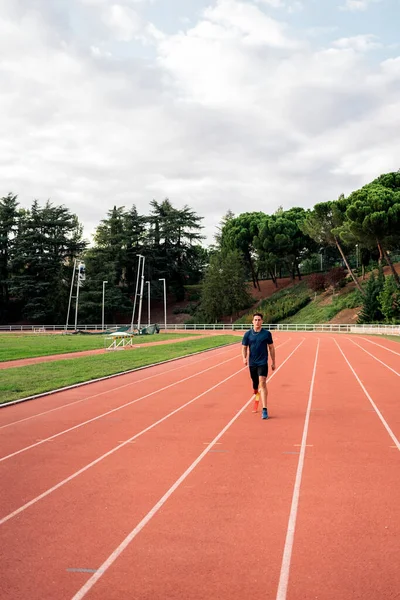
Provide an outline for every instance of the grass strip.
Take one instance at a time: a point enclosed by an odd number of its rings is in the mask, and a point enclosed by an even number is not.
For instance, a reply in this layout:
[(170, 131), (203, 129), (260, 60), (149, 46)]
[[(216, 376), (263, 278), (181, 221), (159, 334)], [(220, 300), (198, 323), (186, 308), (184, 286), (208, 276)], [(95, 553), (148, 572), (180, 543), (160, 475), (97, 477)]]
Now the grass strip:
[(241, 341), (239, 337), (231, 335), (217, 335), (204, 338), (164, 345), (112, 352), (105, 354), (80, 357), (78, 358), (9, 369), (0, 371), (0, 404), (28, 397), (45, 392), (107, 376), (124, 372), (133, 369), (183, 356)]
[[(109, 345), (111, 341), (103, 335), (87, 335), (83, 336), (75, 335), (51, 334), (47, 335), (43, 334), (35, 335), (4, 334), (0, 336), (0, 362), (19, 359), (30, 358), (105, 348), (105, 341)], [(134, 340), (135, 344), (164, 341), (169, 340), (176, 340), (183, 337), (187, 337), (186, 333), (162, 333), (154, 335), (135, 336)], [(198, 334), (187, 334), (190, 335), (200, 335)]]

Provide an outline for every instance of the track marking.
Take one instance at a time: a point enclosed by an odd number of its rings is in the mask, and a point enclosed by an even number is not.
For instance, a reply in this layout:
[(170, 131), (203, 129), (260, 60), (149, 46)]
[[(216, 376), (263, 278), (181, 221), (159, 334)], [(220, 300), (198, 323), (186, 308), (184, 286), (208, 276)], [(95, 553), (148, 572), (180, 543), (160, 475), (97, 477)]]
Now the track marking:
[(309, 397), (304, 426), (296, 476), (294, 487), (287, 531), (281, 568), (276, 600), (286, 600), (291, 561), (298, 507), (303, 468), (305, 455), (309, 421), (311, 408), (314, 385), (319, 349), (320, 341), (319, 337), (316, 352), (309, 393)]
[[(60, 436), (70, 432), (83, 426), (122, 409), (160, 392), (164, 391), (169, 388), (184, 382), (192, 378), (233, 360), (237, 359), (237, 355), (236, 355), (222, 362), (215, 364), (208, 368), (189, 376), (184, 379), (175, 382), (141, 397), (117, 407), (90, 419), (58, 433), (48, 437), (8, 455), (0, 458), (0, 463), (10, 458), (42, 444), (55, 439)], [(132, 382), (105, 392), (100, 392), (90, 397), (92, 398), (127, 387), (133, 385)], [(119, 422), (123, 419), (120, 418), (115, 421)], [(283, 344), (276, 347), (280, 348)]]
[(400, 373), (395, 370), (379, 359), (374, 355), (368, 351), (360, 345), (354, 341), (350, 338), (346, 338), (349, 340), (354, 344), (364, 351), (364, 352), (368, 354), (377, 361), (393, 372), (395, 374), (400, 377)]
[(131, 438), (120, 444), (79, 470), (27, 503), (6, 516), (0, 520), (0, 525), (1, 525), (27, 508), (47, 496), (54, 491), (58, 489), (81, 474), (97, 464), (120, 449), (169, 418), (198, 399), (227, 381), (245, 369), (245, 367), (243, 367), (220, 382), (181, 406), (133, 436)]
[(138, 402), (149, 397), (166, 390), (174, 386), (184, 382), (196, 376), (218, 367), (223, 364), (237, 359), (237, 355), (231, 358), (210, 367), (204, 370), (168, 385), (136, 399), (90, 419), (60, 432), (33, 444), (0, 458), (0, 463), (24, 452), (61, 436), (102, 418), (106, 416)]
[[(93, 576), (78, 591), (71, 600), (81, 600), (118, 558), (130, 543), (161, 508), (179, 486), (195, 468), (224, 434), (253, 401), (253, 394), (251, 397), (231, 420), (188, 468), (175, 482), (146, 515), (104, 562)], [(304, 341), (304, 337), (302, 341), (273, 373), (271, 379), (286, 362)]]
[(354, 375), (365, 394), (372, 406), (382, 423), (385, 428), (399, 451), (400, 451), (400, 443), (390, 428), (383, 416), (374, 402), (363, 384), (352, 366), (341, 348), (338, 343), (334, 340), (344, 358)]
[(400, 356), (400, 353), (393, 350), (383, 345), (377, 343), (368, 339), (369, 338), (360, 338), (370, 343), (380, 347), (390, 352), (399, 356)]
[[(1, 429), (50, 413), (82, 402), (112, 392), (122, 389), (129, 386), (173, 372), (181, 369), (204, 361), (210, 358), (210, 355), (207, 356), (187, 365), (177, 367), (169, 370), (165, 371), (119, 386), (93, 395), (87, 396), (83, 398), (36, 414), (4, 425), (0, 426)], [(129, 375), (139, 370), (135, 370), (129, 372), (117, 374), (120, 376)], [(194, 355), (189, 355), (185, 357), (180, 357), (176, 360), (187, 358)], [(222, 352), (216, 354), (212, 356), (219, 356), (224, 353)], [(96, 383), (96, 381), (88, 383)], [(160, 364), (156, 365), (155, 366), (160, 366)]]
[[(60, 488), (103, 460), (142, 435), (178, 412), (198, 399), (243, 371), (247, 367), (243, 367), (217, 384), (173, 411), (135, 435), (125, 442), (120, 444), (71, 475), (33, 499), (11, 513), (10, 513), (0, 520), (0, 525), (11, 519), (50, 494)], [(305, 338), (302, 338), (302, 340), (274, 372), (269, 379), (274, 377), (289, 359), (303, 343)], [(235, 417), (239, 416), (240, 410)]]

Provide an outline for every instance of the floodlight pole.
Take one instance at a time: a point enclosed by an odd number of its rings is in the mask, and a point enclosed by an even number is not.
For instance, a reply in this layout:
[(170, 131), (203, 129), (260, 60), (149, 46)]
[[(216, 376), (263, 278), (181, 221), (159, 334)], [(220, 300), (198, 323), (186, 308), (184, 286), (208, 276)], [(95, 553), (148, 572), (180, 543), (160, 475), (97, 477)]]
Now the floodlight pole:
[(159, 278), (160, 281), (163, 281), (164, 289), (164, 313), (165, 329), (165, 333), (167, 330), (167, 314), (166, 295), (166, 279), (164, 278)]
[(75, 309), (75, 331), (77, 331), (77, 322), (78, 314), (79, 294), (79, 290), (81, 286), (81, 280), (83, 281), (83, 277), (81, 278), (81, 266), (84, 266), (82, 262), (81, 261), (78, 267), (77, 282), (76, 304)]
[(134, 323), (134, 319), (136, 307), (136, 302), (138, 293), (139, 277), (140, 273), (141, 259), (144, 258), (142, 255), (137, 255), (138, 257), (138, 261), (137, 276), (135, 292), (133, 310), (131, 324), (131, 331), (133, 332)]
[(140, 295), (139, 302), (138, 323), (138, 334), (140, 331), (140, 323), (141, 319), (142, 303), (143, 294), (144, 280), (144, 270), (145, 258), (143, 255), (142, 260), (142, 269), (141, 280)]
[(149, 327), (150, 325), (150, 281), (146, 281), (148, 288), (148, 322)]
[(70, 311), (71, 304), (73, 289), (75, 275), (76, 265), (76, 257), (74, 260), (73, 272), (71, 282), (70, 294), (68, 307), (66, 325), (65, 329), (66, 331), (68, 330)]
[(358, 251), (359, 245), (357, 244), (355, 245), (356, 249), (356, 266), (358, 270), (359, 264), (359, 256)]
[(109, 282), (107, 281), (103, 281), (102, 284), (103, 284), (102, 303), (102, 331), (104, 331), (104, 314), (105, 296), (105, 285)]

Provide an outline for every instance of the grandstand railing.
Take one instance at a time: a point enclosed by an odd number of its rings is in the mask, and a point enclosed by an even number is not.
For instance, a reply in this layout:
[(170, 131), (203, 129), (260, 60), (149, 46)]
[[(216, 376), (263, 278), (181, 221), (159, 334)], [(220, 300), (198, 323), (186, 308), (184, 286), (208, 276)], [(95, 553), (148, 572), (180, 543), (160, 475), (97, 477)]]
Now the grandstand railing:
[[(400, 324), (396, 325), (380, 324), (336, 324), (327, 323), (323, 324), (263, 324), (264, 328), (274, 331), (333, 333), (350, 333), (373, 334), (400, 335)], [(167, 331), (202, 331), (206, 330), (221, 331), (244, 331), (250, 328), (251, 324), (221, 324), (167, 324)], [(70, 326), (66, 329), (65, 325), (37, 325), (0, 325), (0, 333), (11, 332), (30, 332), (40, 334), (54, 332), (70, 332), (75, 331), (75, 326)], [(81, 331), (102, 332), (101, 324), (89, 324), (87, 325), (78, 325), (77, 330)], [(113, 331), (125, 326), (127, 324), (120, 324), (118, 325), (106, 325), (105, 328), (109, 331)], [(161, 331), (165, 328), (160, 324)]]

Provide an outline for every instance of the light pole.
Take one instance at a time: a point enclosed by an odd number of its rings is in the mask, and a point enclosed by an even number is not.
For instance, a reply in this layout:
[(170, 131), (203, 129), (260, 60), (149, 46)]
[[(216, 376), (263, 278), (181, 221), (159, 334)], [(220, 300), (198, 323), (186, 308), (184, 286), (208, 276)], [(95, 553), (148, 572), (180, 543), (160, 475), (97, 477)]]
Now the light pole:
[(102, 331), (104, 331), (104, 314), (105, 296), (105, 285), (109, 282), (107, 281), (103, 281), (102, 284), (103, 284), (102, 303)]
[(159, 278), (160, 281), (163, 281), (164, 289), (164, 313), (165, 329), (165, 333), (167, 330), (167, 314), (166, 295), (166, 282), (165, 278)]
[(148, 324), (150, 327), (150, 281), (146, 281), (148, 288)]
[(355, 245), (356, 249), (356, 264), (358, 270), (359, 264), (359, 256), (358, 251), (359, 245), (357, 244)]

